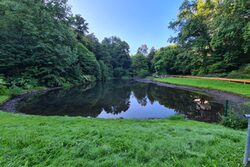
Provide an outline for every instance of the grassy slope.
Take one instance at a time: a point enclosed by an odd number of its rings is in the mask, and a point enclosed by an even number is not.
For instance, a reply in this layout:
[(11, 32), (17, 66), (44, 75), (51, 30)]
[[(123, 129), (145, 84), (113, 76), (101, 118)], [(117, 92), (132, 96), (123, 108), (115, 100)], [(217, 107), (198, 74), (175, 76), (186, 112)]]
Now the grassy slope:
[(243, 95), (249, 97), (250, 97), (250, 85), (238, 83), (223, 81), (210, 80), (206, 79), (188, 78), (157, 78), (153, 80), (163, 82), (180, 85), (193, 86), (195, 87), (213, 89), (220, 90), (237, 94)]
[(9, 114), (0, 112), (0, 166), (67, 166), (158, 166), (186, 166), (184, 167), (203, 166), (209, 167), (216, 166), (241, 166), (244, 149), (245, 136), (245, 132), (229, 129), (222, 126), (183, 120), (107, 120), (80, 118), (58, 117), (44, 117), (20, 115)]

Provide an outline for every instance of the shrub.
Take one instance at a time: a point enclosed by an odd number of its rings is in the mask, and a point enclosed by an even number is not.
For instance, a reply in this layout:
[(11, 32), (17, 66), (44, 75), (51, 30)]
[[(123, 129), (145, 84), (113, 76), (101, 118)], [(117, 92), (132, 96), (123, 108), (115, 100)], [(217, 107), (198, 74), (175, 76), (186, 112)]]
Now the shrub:
[(6, 95), (8, 92), (7, 85), (6, 87), (6, 82), (4, 78), (0, 76), (0, 95)]
[(225, 117), (225, 116), (222, 117), (221, 124), (227, 127), (235, 129), (243, 129), (247, 128), (248, 124), (248, 122), (247, 118), (246, 118), (242, 115), (231, 111), (231, 112), (228, 113), (228, 116)]
[(9, 88), (9, 95), (14, 96), (12, 95), (16, 96), (14, 95), (18, 95), (22, 93), (23, 93), (24, 90), (20, 87), (14, 86), (13, 86)]
[(236, 71), (232, 71), (228, 76), (228, 77), (233, 78), (243, 78), (250, 79), (250, 64), (244, 66), (243, 67)]
[(12, 88), (17, 89), (14, 87), (19, 87), (23, 89), (27, 89), (28, 90), (33, 88), (37, 86), (38, 86), (38, 81), (36, 79), (26, 76), (22, 76), (24, 77), (18, 77), (9, 79), (10, 84)]
[(138, 76), (143, 78), (151, 74), (148, 72), (150, 71), (142, 69), (138, 71), (137, 74)]

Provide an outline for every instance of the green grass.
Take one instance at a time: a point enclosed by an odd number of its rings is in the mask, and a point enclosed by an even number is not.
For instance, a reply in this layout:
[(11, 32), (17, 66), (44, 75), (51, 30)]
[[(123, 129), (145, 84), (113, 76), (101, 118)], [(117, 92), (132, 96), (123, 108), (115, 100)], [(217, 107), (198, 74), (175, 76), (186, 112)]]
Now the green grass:
[(250, 85), (246, 84), (237, 83), (225, 81), (219, 81), (206, 79), (188, 78), (155, 78), (154, 80), (156, 81), (174, 84), (179, 85), (193, 86), (195, 87), (211, 89), (219, 90), (236, 94), (243, 95), (249, 97), (250, 97)]
[(10, 97), (11, 96), (5, 95), (0, 95), (0, 104), (2, 104), (7, 101)]
[(184, 120), (177, 117), (167, 120), (108, 120), (84, 118), (77, 117), (73, 118), (67, 117), (46, 117), (22, 115), (18, 115), (0, 112), (0, 167), (15, 166), (64, 166), (68, 167), (81, 166), (102, 166), (107, 167), (118, 166), (153, 166), (158, 167), (162, 166), (171, 167), (192, 167), (196, 166), (213, 167), (217, 166), (228, 167), (243, 166), (242, 161), (244, 150), (245, 136), (245, 132), (229, 129), (222, 126), (191, 121)]

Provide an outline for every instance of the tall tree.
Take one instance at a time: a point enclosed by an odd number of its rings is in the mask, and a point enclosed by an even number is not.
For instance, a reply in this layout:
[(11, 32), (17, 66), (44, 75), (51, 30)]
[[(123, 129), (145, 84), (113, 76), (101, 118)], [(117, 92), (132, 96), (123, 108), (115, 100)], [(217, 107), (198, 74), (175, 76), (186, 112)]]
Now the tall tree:
[(140, 46), (137, 51), (137, 54), (141, 54), (145, 56), (149, 55), (148, 54), (148, 48), (146, 44), (144, 44)]
[(154, 73), (155, 71), (153, 64), (153, 62), (152, 62), (156, 53), (157, 50), (153, 47), (150, 49), (148, 56), (147, 54), (147, 59), (149, 71), (150, 73)]
[(75, 28), (76, 31), (82, 35), (86, 35), (88, 32), (89, 27), (88, 29), (88, 23), (86, 23), (86, 20), (80, 15), (79, 14), (75, 15), (75, 16), (71, 18), (71, 24), (73, 28)]
[(137, 76), (144, 77), (148, 75), (149, 75), (149, 70), (147, 58), (143, 55), (141, 54), (137, 54), (133, 56), (132, 57), (132, 64), (133, 76)]
[(129, 53), (129, 45), (124, 41), (117, 37), (112, 37), (108, 38), (105, 38), (102, 42), (102, 47), (104, 51), (105, 56), (103, 58), (104, 62), (110, 62), (111, 65), (114, 72), (114, 77), (120, 77), (124, 75), (128, 75), (128, 72), (131, 66), (131, 59)]
[(176, 20), (170, 23), (169, 27), (175, 30), (178, 34), (177, 36), (170, 39), (170, 41), (179, 44), (185, 51), (185, 52), (194, 57), (193, 61), (194, 61), (192, 72), (196, 74), (227, 73), (238, 68), (242, 65), (250, 62), (249, 59), (248, 45), (246, 45), (248, 38), (248, 28), (249, 20), (248, 16), (249, 7), (246, 2), (239, 0), (232, 1), (230, 0), (211, 0), (207, 1), (203, 0), (189, 1), (191, 0), (185, 0), (181, 6), (180, 11)]

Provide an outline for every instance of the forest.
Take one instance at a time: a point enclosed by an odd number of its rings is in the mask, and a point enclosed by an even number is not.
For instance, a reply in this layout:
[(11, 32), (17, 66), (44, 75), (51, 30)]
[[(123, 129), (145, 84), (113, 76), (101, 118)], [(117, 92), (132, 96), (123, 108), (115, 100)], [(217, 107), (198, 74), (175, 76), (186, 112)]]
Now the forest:
[(0, 3), (0, 39), (1, 43), (0, 48), (0, 64), (1, 82), (11, 87), (22, 87), (26, 88), (38, 85), (52, 87), (81, 84), (98, 80), (105, 80), (109, 78), (127, 76), (131, 65), (131, 61), (129, 53), (129, 45), (124, 41), (117, 37), (106, 38), (100, 42), (93, 34), (88, 34), (88, 24), (82, 16), (78, 15), (73, 15), (69, 6), (66, 0), (2, 0)]
[(250, 2), (246, 0), (198, 0), (192, 1), (188, 0), (184, 0), (180, 8), (176, 19), (169, 24), (169, 28), (176, 32), (176, 36), (169, 38), (171, 45), (158, 49), (152, 48), (149, 50), (145, 44), (140, 47), (135, 55), (130, 55), (130, 48), (128, 43), (116, 36), (108, 37), (100, 41), (95, 37), (94, 33), (89, 33), (88, 23), (81, 15), (73, 14), (66, 0), (1, 0), (0, 5), (0, 83), (2, 88), (5, 87), (13, 88), (20, 87), (27, 89), (38, 86), (55, 87), (75, 85), (96, 81), (101, 81), (114, 78), (133, 77), (137, 76), (144, 77), (155, 74), (190, 75), (250, 78)]
[[(168, 40), (173, 44), (159, 49), (154, 55), (152, 60), (150, 53), (148, 58), (151, 65), (144, 68), (142, 64), (140, 64), (141, 74), (149, 72), (150, 73), (164, 74), (183, 75), (217, 76), (221, 77), (242, 78), (250, 78), (250, 1), (246, 0), (194, 0), (196, 1), (185, 0), (179, 9), (179, 12), (177, 18), (169, 24), (169, 28), (175, 31), (177, 35)], [(146, 59), (138, 55), (133, 58), (136, 64), (137, 60), (144, 59), (139, 61), (144, 63), (144, 67), (146, 64)], [(134, 66), (138, 69), (139, 64)], [(141, 70), (146, 68), (146, 72)]]

